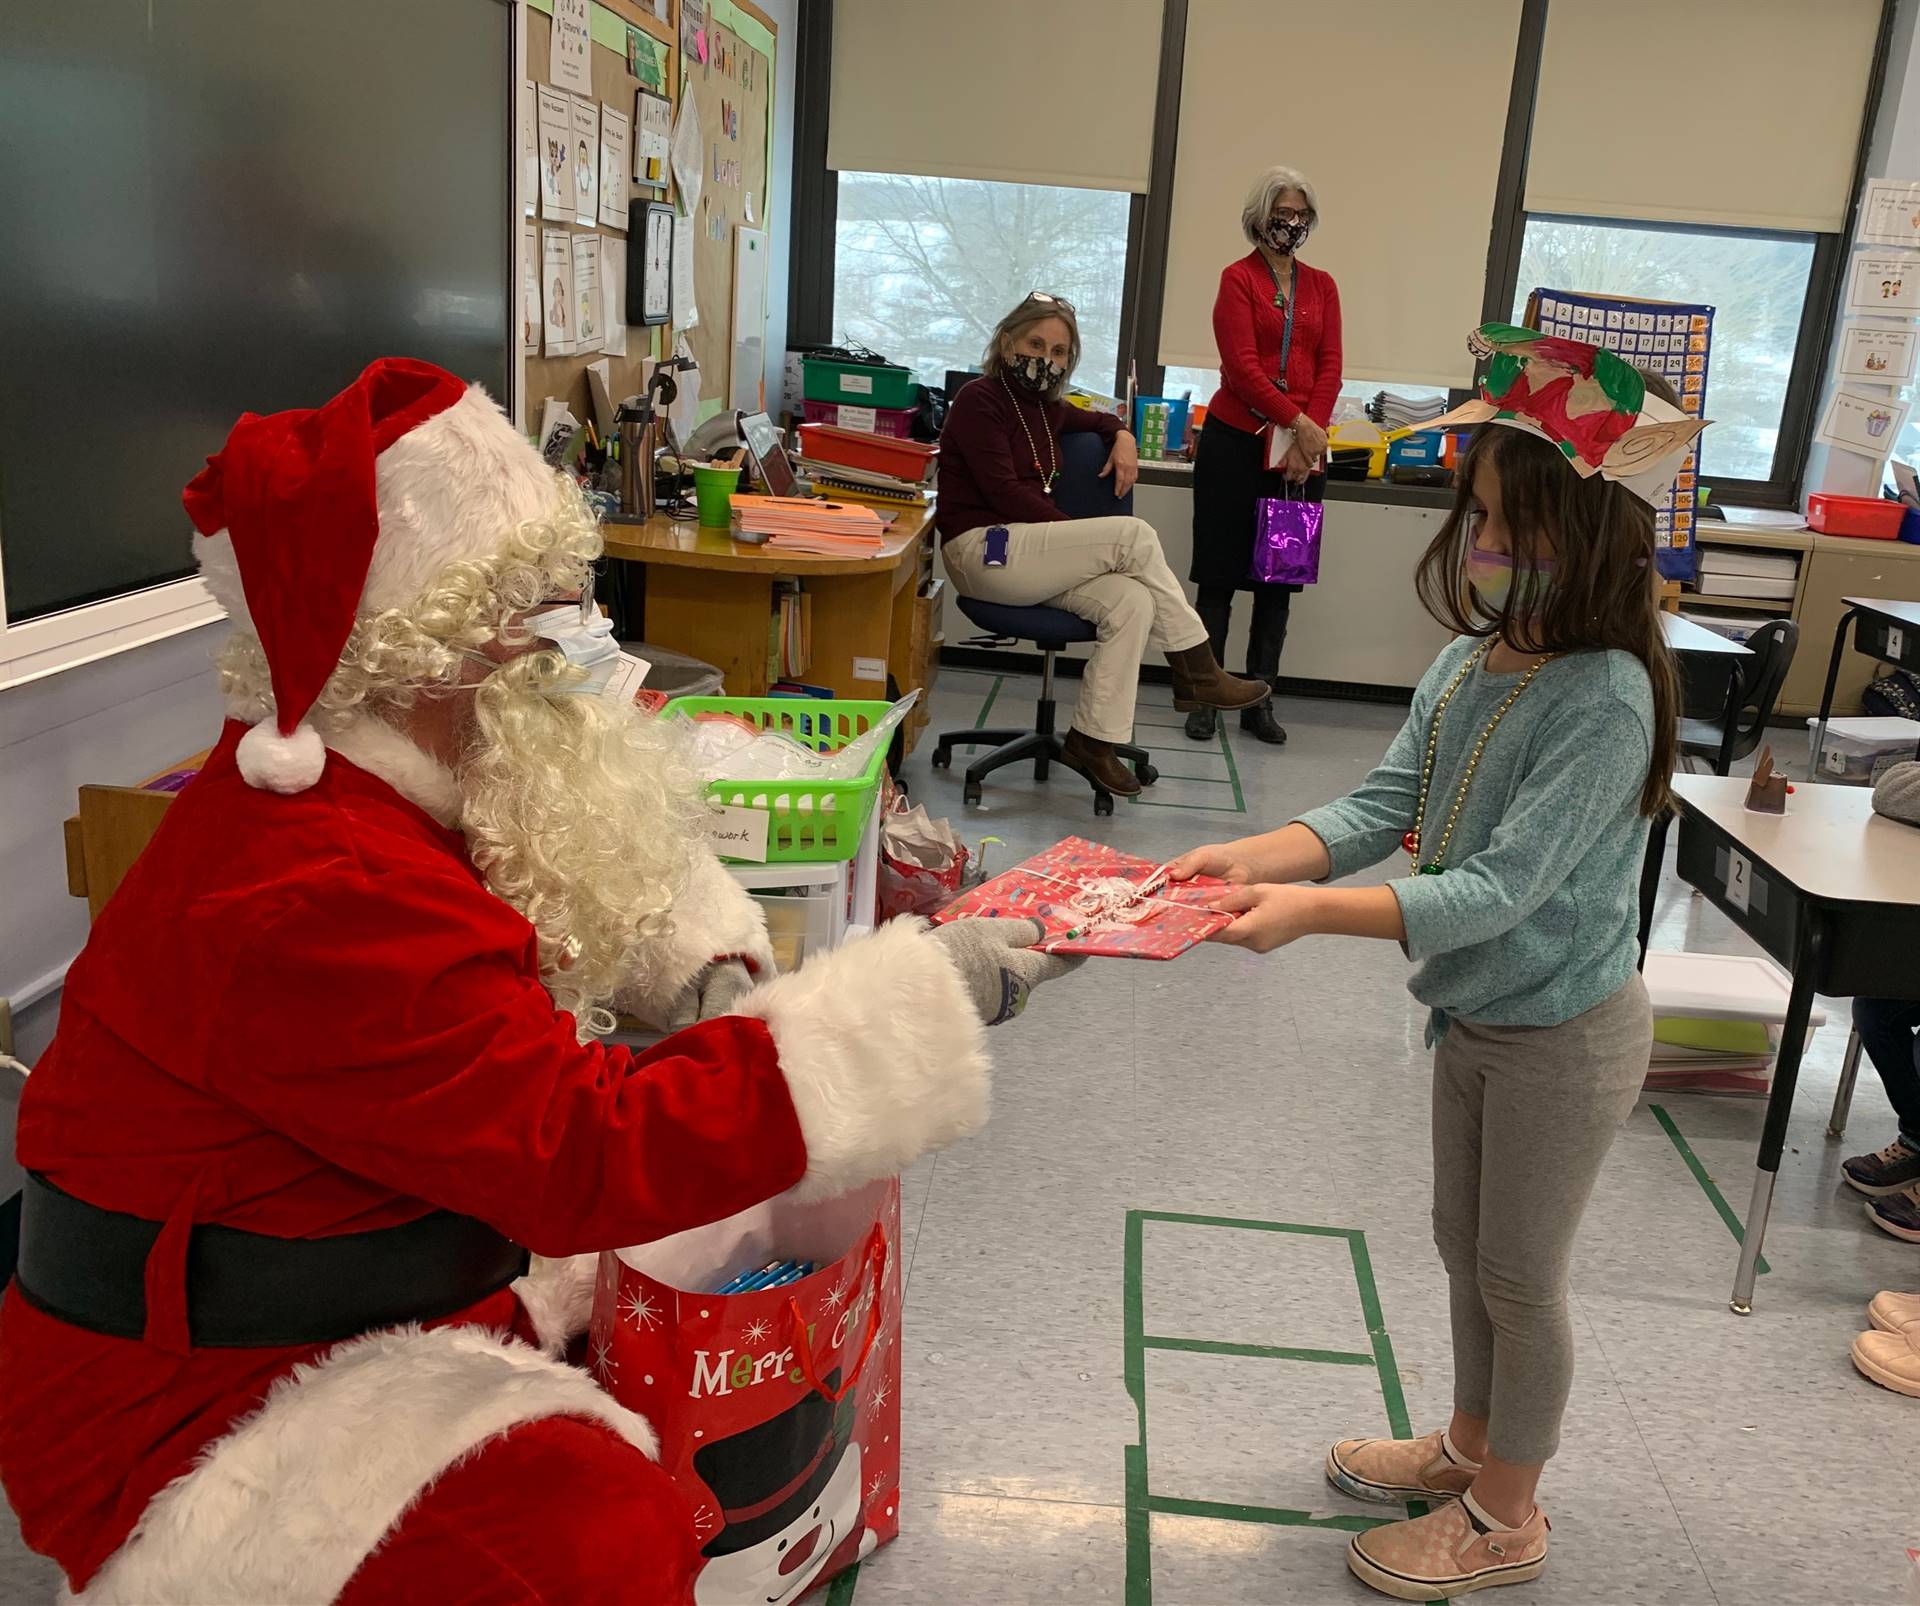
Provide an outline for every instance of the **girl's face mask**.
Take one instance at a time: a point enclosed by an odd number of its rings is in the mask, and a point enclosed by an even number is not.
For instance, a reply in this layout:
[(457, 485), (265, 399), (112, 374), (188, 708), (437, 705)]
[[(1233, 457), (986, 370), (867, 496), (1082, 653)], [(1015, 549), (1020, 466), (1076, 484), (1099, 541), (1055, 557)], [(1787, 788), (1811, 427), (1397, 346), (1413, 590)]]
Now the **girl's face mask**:
[(1512, 612), (1522, 616), (1532, 616), (1540, 611), (1553, 578), (1553, 563), (1545, 558), (1529, 568), (1517, 568), (1511, 555), (1487, 551), (1476, 547), (1469, 550), (1465, 566), (1466, 578), (1489, 617), (1496, 617), (1509, 608), (1509, 601), (1513, 598)]

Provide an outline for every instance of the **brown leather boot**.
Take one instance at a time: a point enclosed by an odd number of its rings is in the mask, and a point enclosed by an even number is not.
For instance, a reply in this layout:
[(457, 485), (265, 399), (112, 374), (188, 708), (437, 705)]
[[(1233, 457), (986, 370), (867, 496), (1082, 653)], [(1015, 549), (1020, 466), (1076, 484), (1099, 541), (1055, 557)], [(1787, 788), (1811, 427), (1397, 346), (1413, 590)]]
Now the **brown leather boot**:
[(1087, 737), (1077, 729), (1069, 729), (1063, 744), (1063, 760), (1112, 794), (1131, 797), (1143, 790), (1140, 780), (1120, 759), (1113, 744)]
[(1263, 680), (1238, 678), (1229, 674), (1220, 667), (1209, 645), (1203, 643), (1193, 648), (1165, 654), (1172, 672), (1175, 710), (1185, 713), (1205, 708), (1227, 711), (1238, 711), (1259, 706), (1269, 700), (1272, 694), (1271, 687)]

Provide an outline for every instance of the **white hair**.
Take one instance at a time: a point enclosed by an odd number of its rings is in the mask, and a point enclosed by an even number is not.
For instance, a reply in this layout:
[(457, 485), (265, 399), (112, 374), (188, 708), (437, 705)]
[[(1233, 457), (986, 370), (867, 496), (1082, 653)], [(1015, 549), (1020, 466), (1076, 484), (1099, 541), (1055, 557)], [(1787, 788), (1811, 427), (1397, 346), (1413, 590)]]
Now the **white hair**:
[(1280, 195), (1289, 190), (1297, 191), (1304, 197), (1309, 215), (1308, 222), (1309, 232), (1317, 228), (1320, 216), (1314, 186), (1298, 169), (1284, 165), (1275, 165), (1265, 170), (1254, 182), (1244, 202), (1241, 221), (1243, 233), (1250, 243), (1261, 244), (1260, 230), (1265, 226)]

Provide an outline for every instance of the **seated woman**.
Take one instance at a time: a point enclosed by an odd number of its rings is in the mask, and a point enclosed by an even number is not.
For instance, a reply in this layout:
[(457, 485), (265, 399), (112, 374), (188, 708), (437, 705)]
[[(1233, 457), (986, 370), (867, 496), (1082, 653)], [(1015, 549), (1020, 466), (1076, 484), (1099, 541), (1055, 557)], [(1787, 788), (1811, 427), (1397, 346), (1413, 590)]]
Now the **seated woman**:
[(1266, 682), (1227, 676), (1207, 643), (1207, 630), (1169, 568), (1153, 527), (1133, 517), (1070, 519), (1051, 500), (1059, 470), (1059, 436), (1074, 431), (1095, 431), (1112, 444), (1102, 475), (1113, 475), (1116, 495), (1130, 491), (1138, 472), (1134, 438), (1112, 415), (1080, 409), (1060, 400), (1082, 350), (1074, 308), (1065, 300), (1036, 291), (1003, 318), (992, 334), (983, 363), (985, 377), (968, 384), (951, 403), (941, 440), (936, 523), (949, 576), (962, 595), (1014, 606), (1049, 604), (1088, 619), (1098, 631), (1065, 741), (1066, 761), (1110, 792), (1132, 796), (1141, 785), (1113, 750), (1132, 734), (1140, 658), (1149, 645), (1165, 653), (1171, 669), (1177, 710), (1242, 710), (1260, 705), (1271, 695)]

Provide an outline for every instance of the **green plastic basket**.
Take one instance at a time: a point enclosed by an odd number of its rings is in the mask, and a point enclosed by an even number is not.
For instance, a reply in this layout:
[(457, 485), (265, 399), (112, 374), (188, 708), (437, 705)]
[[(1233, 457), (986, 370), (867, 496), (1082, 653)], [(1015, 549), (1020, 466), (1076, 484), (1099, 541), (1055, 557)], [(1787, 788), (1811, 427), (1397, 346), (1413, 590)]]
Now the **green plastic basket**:
[[(758, 782), (721, 779), (708, 783), (708, 794), (724, 806), (763, 810), (770, 816), (766, 863), (815, 863), (849, 861), (857, 854), (868, 821), (878, 799), (887, 756), (887, 745), (882, 743), (862, 775), (852, 780)], [(778, 730), (817, 752), (834, 752), (874, 727), (892, 707), (885, 701), (831, 700), (807, 698), (687, 697), (669, 703), (663, 713), (721, 713), (757, 722), (763, 730)]]

